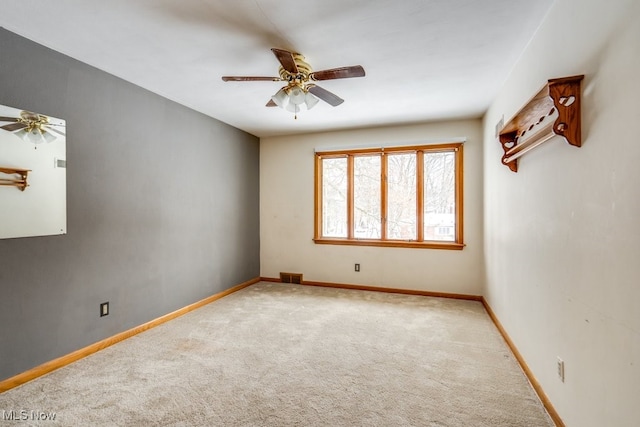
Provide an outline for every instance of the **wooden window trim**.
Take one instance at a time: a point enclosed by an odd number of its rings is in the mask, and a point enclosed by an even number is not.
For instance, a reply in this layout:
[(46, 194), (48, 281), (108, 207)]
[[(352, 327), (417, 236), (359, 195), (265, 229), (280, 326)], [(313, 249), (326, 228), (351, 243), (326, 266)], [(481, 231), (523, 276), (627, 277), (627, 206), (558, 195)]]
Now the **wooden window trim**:
[(350, 240), (354, 238), (354, 193), (355, 195), (354, 186), (355, 179), (354, 176), (354, 155), (347, 156), (347, 173), (348, 177), (347, 194), (347, 235)]
[[(464, 225), (463, 192), (463, 143), (444, 143), (440, 144), (395, 147), (316, 152), (314, 180), (315, 191), (314, 222), (314, 236), (313, 241), (318, 244), (414, 248), (424, 248), (454, 250), (462, 250), (465, 246), (463, 236)], [(424, 240), (424, 152), (444, 152), (455, 151), (455, 199), (456, 233), (454, 241)], [(387, 175), (388, 163), (385, 156), (389, 153), (417, 153), (416, 166), (417, 170), (416, 183), (416, 214), (417, 240), (397, 240), (387, 239)], [(354, 156), (371, 153), (381, 155), (381, 239), (362, 239), (353, 237), (354, 223), (354, 214), (353, 210), (354, 200)], [(322, 231), (322, 160), (329, 158), (343, 158), (347, 158), (348, 187), (347, 238), (322, 237)]]
[(416, 208), (417, 220), (416, 224), (417, 230), (417, 241), (424, 241), (424, 165), (424, 150), (420, 150), (416, 152), (417, 159), (416, 160), (416, 171), (417, 175), (416, 184)]
[(388, 182), (387, 178), (388, 174), (388, 160), (385, 152), (382, 152), (381, 155), (381, 235), (381, 241), (387, 241), (387, 224), (388, 212), (387, 208), (388, 190)]
[(466, 244), (448, 241), (426, 241), (422, 242), (414, 241), (392, 240), (360, 239), (332, 238), (313, 238), (314, 243), (319, 244), (341, 245), (348, 246), (366, 246), (389, 247), (412, 248), (448, 249), (449, 250), (462, 250)]

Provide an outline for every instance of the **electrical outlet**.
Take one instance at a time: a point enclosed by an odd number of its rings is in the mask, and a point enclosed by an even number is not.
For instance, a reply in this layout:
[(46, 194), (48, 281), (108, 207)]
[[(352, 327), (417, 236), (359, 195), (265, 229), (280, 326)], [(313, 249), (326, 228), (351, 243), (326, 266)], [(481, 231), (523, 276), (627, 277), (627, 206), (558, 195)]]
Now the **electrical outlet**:
[(103, 317), (108, 315), (109, 313), (109, 302), (105, 302), (100, 304), (100, 317)]
[(565, 370), (564, 361), (559, 357), (557, 357), (557, 374), (560, 380), (563, 382), (565, 381)]
[(357, 263), (355, 265), (355, 270), (356, 272), (360, 272), (360, 265), (361, 264)]

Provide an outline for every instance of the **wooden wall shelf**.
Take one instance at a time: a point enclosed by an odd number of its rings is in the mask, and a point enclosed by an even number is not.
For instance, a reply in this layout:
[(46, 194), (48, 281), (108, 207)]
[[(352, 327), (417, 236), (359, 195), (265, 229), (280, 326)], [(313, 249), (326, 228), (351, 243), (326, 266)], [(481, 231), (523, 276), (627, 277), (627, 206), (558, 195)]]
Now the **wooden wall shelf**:
[(581, 111), (580, 104), (582, 75), (562, 78), (550, 79), (544, 86), (502, 129), (499, 134), (499, 140), (503, 149), (502, 163), (515, 173), (518, 168), (518, 158), (557, 135), (564, 137), (569, 144), (577, 147), (581, 147)]
[(0, 167), (0, 173), (10, 175), (17, 175), (20, 177), (5, 178), (0, 174), (0, 186), (13, 186), (17, 187), (22, 191), (24, 191), (28, 185), (27, 181), (28, 173), (32, 170), (14, 168)]

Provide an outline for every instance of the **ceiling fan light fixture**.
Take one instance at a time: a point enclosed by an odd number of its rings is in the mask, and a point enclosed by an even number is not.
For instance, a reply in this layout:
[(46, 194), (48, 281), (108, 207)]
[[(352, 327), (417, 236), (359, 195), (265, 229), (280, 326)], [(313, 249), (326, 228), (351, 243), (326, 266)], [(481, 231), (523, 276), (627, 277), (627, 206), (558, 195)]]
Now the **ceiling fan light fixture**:
[(289, 102), (298, 105), (304, 104), (306, 99), (305, 95), (306, 95), (304, 90), (299, 86), (295, 85), (289, 89)]
[(307, 109), (308, 110), (309, 110), (319, 103), (319, 98), (308, 92), (305, 95), (305, 102)]
[(292, 112), (296, 114), (301, 111), (300, 108), (299, 104), (295, 104), (290, 102), (286, 105), (285, 109), (290, 112)]
[(278, 92), (271, 97), (273, 101), (278, 107), (283, 108), (288, 104), (289, 96), (286, 90), (286, 88), (281, 88)]

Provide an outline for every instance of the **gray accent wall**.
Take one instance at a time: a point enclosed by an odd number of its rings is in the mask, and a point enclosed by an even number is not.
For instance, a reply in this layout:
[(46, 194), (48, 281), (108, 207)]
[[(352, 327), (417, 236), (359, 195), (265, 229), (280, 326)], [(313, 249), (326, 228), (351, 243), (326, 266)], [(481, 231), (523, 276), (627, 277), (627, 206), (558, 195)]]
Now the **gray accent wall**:
[[(67, 120), (67, 235), (0, 240), (0, 380), (7, 378), (259, 276), (259, 138), (246, 133), (0, 28), (0, 103), (49, 115)], [(99, 317), (99, 304), (108, 300), (110, 304), (110, 316)]]

